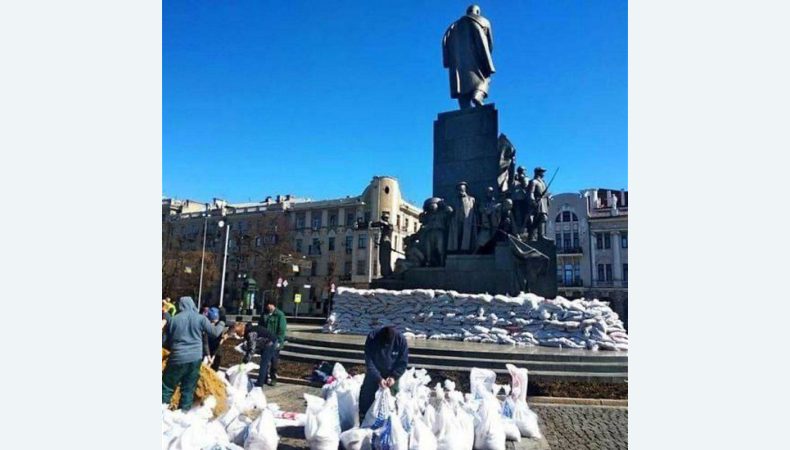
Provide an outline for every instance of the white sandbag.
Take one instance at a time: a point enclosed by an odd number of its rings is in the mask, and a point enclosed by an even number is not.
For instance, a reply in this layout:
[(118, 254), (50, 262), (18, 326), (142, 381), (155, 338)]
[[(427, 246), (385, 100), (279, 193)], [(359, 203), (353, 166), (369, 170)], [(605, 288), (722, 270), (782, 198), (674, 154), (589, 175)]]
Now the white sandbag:
[(340, 441), (345, 450), (372, 450), (372, 440), (373, 430), (368, 428), (362, 428), (356, 427), (340, 433)]
[(249, 433), (249, 428), (252, 423), (252, 419), (243, 415), (238, 415), (226, 425), (225, 430), (229, 440), (234, 443), (239, 445), (243, 445)]
[(249, 427), (249, 431), (244, 443), (245, 450), (276, 450), (278, 445), (279, 439), (276, 428), (274, 424), (274, 418), (269, 410), (264, 409), (261, 413)]
[(394, 398), (392, 396), (389, 388), (380, 388), (375, 395), (374, 401), (364, 416), (361, 427), (366, 428), (378, 429), (379, 427), (383, 426), (385, 421), (395, 410)]
[(506, 365), (511, 377), (511, 394), (505, 402), (503, 409), (503, 414), (511, 417), (518, 427), (522, 436), (533, 438), (541, 438), (542, 436), (539, 428), (537, 414), (530, 410), (526, 401), (528, 382), (528, 372), (526, 368), (518, 368), (510, 363)]
[(474, 445), (474, 450), (505, 450), (506, 446), (506, 436), (505, 431), (499, 411), (499, 403), (492, 393), (486, 393), (478, 409), (477, 419), (475, 422)]
[(226, 375), (232, 386), (245, 394), (249, 392), (252, 386), (248, 376), (249, 372), (256, 369), (259, 369), (259, 365), (250, 362), (236, 365), (231, 367), (226, 371)]
[(306, 415), (304, 430), (306, 440), (311, 450), (336, 450), (339, 444), (341, 429), (340, 431), (339, 415), (336, 395), (333, 392), (326, 401), (318, 397), (307, 394), (303, 395), (307, 402)]
[[(436, 434), (437, 442), (437, 450), (472, 450), (473, 442), (469, 442), (461, 427), (461, 423), (457, 419), (448, 402), (442, 402), (438, 412), (436, 421), (438, 425), (438, 434)], [(434, 431), (437, 427), (434, 424)]]
[(515, 421), (511, 418), (503, 418), (502, 421), (507, 441), (512, 441), (519, 442), (521, 439), (521, 433)]
[(483, 397), (485, 393), (489, 393), (493, 394), (493, 388), (496, 378), (496, 374), (493, 370), (487, 369), (481, 369), (476, 367), (471, 369), (470, 374), (470, 390), (473, 397), (478, 399)]
[(409, 440), (409, 436), (403, 427), (402, 423), (398, 415), (393, 413), (387, 418), (382, 426), (374, 430), (372, 441), (372, 446), (374, 450), (408, 450)]
[(416, 417), (412, 422), (412, 427), (409, 436), (409, 450), (437, 450), (438, 443), (436, 437), (424, 419), (420, 417)]

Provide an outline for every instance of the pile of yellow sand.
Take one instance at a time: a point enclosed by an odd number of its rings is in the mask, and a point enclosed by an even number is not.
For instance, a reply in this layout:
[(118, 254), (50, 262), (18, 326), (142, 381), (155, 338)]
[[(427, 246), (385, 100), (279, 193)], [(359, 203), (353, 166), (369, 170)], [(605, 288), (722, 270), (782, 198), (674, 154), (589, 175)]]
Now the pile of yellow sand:
[[(219, 416), (227, 410), (226, 393), (226, 386), (219, 374), (203, 363), (200, 369), (200, 374), (194, 396), (194, 404), (202, 404), (204, 400), (210, 396), (214, 396), (217, 402), (213, 410), (215, 418)], [(178, 387), (173, 396), (170, 403), (170, 408), (174, 410), (177, 409), (180, 398), (180, 387)], [(165, 369), (169, 352), (163, 348), (162, 351), (162, 372)]]

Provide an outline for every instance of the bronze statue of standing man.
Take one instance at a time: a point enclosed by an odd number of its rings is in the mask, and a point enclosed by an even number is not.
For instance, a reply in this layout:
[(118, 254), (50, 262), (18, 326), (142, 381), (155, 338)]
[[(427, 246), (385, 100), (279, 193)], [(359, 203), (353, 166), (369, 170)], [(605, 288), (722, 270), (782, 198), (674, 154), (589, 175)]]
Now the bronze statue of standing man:
[(548, 215), (549, 207), (547, 186), (544, 180), (545, 169), (537, 166), (534, 170), (534, 178), (530, 180), (527, 186), (527, 194), (529, 202), (531, 220), (528, 228), (529, 240), (534, 241), (541, 239), (546, 239), (546, 232), (545, 227)]
[(493, 42), (490, 22), (480, 14), (480, 8), (476, 5), (472, 5), (467, 8), (466, 14), (450, 25), (444, 35), (442, 44), (443, 56), (443, 67), (448, 68), (449, 72), (451, 98), (457, 99), (461, 109), (469, 108), (473, 105), (481, 106), (488, 94), (488, 89), (491, 76), (495, 71), (492, 59), (492, 50)]

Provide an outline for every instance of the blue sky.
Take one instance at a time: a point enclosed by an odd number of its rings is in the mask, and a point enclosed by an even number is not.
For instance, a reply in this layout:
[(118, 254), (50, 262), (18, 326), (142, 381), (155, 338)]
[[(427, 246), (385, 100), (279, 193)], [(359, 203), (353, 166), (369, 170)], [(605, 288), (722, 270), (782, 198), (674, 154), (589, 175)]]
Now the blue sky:
[[(419, 203), (431, 194), (433, 121), (437, 113), (458, 108), (449, 95), (447, 73), (441, 62), (441, 37), (447, 26), (463, 14), (470, 1), (417, 2), (317, 1), (217, 1), (163, 1), (163, 195), (209, 201), (214, 196), (233, 201), (262, 200), (265, 196), (290, 193), (319, 200), (360, 194), (374, 174), (397, 176), (406, 198)], [(492, 1), (478, 3), (493, 27), (495, 68), (488, 101), (497, 104), (501, 132), (506, 133), (518, 150), (518, 164), (561, 169), (551, 190), (556, 193), (592, 187), (627, 188), (627, 1)]]

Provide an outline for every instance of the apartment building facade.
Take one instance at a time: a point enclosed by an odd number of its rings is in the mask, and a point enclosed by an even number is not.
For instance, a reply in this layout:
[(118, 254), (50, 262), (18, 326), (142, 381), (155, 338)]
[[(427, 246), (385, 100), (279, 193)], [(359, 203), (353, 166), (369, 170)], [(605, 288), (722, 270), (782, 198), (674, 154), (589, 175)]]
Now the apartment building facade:
[[(232, 309), (238, 307), (245, 281), (255, 279), (259, 290), (259, 303), (268, 297), (274, 296), (286, 314), (321, 315), (326, 314), (333, 291), (339, 286), (368, 287), (371, 280), (382, 276), (378, 262), (378, 243), (380, 229), (368, 225), (379, 220), (383, 212), (387, 212), (394, 227), (392, 238), (393, 253), (392, 266), (404, 251), (403, 238), (419, 229), (419, 214), (421, 210), (403, 199), (397, 179), (387, 176), (375, 176), (360, 195), (342, 198), (316, 201), (288, 196), (280, 196), (253, 203), (228, 204), (217, 199), (199, 209), (194, 201), (177, 202), (171, 199), (163, 199), (163, 224), (176, 224), (176, 233), (188, 239), (179, 246), (193, 248), (202, 243), (203, 226), (206, 221), (207, 248), (216, 254), (224, 252), (224, 233), (218, 226), (220, 218), (230, 224), (223, 303)], [(204, 286), (203, 303), (218, 304), (220, 282), (210, 287)], [(188, 212), (181, 212), (178, 207), (189, 207)]]

